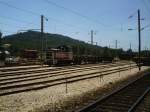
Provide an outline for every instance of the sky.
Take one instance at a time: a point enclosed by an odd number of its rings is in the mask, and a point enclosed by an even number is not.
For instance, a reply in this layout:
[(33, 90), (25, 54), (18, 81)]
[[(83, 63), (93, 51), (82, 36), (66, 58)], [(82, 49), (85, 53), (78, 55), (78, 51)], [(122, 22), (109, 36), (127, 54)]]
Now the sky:
[[(84, 41), (89, 43), (90, 39), (90, 31), (93, 30), (94, 32), (94, 42), (97, 42), (101, 46), (110, 46), (111, 48), (115, 48), (115, 40), (119, 41), (118, 42), (118, 48), (122, 48), (126, 50), (129, 49), (130, 42), (132, 46), (132, 49), (137, 51), (138, 47), (138, 42), (137, 19), (137, 10), (140, 9), (141, 17), (141, 24), (141, 28), (142, 28), (148, 25), (145, 29), (141, 31), (142, 45), (142, 49), (146, 48), (150, 49), (150, 20), (150, 0), (0, 0), (0, 30), (4, 35), (8, 35), (16, 33), (20, 30), (36, 29), (40, 29), (40, 15), (44, 15), (45, 19), (44, 20), (44, 32), (61, 34), (64, 35), (69, 36), (72, 38)], [(129, 28), (136, 29), (129, 32)], [(132, 15), (132, 18), (127, 18)], [(45, 21), (47, 17), (48, 21)]]

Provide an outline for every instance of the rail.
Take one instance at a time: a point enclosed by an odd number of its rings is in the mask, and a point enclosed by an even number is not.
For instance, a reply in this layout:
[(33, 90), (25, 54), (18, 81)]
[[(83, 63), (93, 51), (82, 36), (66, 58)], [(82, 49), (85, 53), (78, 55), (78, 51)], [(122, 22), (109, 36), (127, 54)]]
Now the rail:
[(149, 88), (147, 88), (144, 92), (137, 100), (131, 107), (128, 111), (129, 112), (133, 112), (136, 108), (141, 102), (145, 97), (150, 90), (150, 86)]
[[(0, 91), (0, 96), (12, 94), (28, 91), (35, 90), (37, 90), (45, 88), (56, 85), (75, 82), (82, 80), (98, 77), (101, 75), (99, 74), (103, 72), (103, 74), (101, 74), (102, 76), (107, 75), (118, 72), (124, 71), (129, 69), (134, 68), (137, 66), (135, 65), (132, 66), (122, 67), (121, 69), (121, 67), (109, 70), (95, 72), (93, 73), (84, 74), (75, 76), (68, 77), (64, 77), (56, 79), (49, 80), (36, 82), (28, 83), (21, 84), (9, 85), (8, 87), (6, 82), (6, 86), (0, 87), (1, 93)], [(9, 90), (9, 89), (14, 89), (10, 91)], [(8, 92), (7, 90), (8, 88)], [(5, 92), (2, 92), (3, 91)]]
[[(91, 103), (88, 105), (74, 112), (90, 112), (90, 110), (93, 111), (91, 110), (97, 107), (95, 106), (99, 106), (98, 105), (105, 102), (105, 105), (107, 105), (105, 101), (109, 102), (109, 98), (110, 99), (116, 95), (120, 92), (129, 87), (129, 86), (143, 78), (143, 77), (148, 76), (149, 73), (144, 74), (143, 76), (141, 76), (138, 78), (130, 82), (121, 88), (118, 89), (109, 94), (102, 98), (98, 98), (97, 100), (92, 103)], [(140, 103), (148, 92), (150, 91), (150, 87), (147, 88), (149, 89), (144, 90), (143, 94), (138, 97), (136, 101), (131, 105), (127, 112), (133, 112), (133, 110), (139, 105), (137, 104), (141, 104)], [(128, 101), (129, 103), (129, 99), (127, 99)], [(112, 110), (109, 111), (114, 112)], [(123, 95), (122, 95), (123, 97), (125, 96)], [(148, 83), (147, 85), (149, 85)], [(115, 108), (114, 106), (113, 108)], [(118, 108), (117, 106), (116, 108)], [(140, 85), (140, 82), (139, 83)], [(115, 101), (115, 98), (114, 99)]]

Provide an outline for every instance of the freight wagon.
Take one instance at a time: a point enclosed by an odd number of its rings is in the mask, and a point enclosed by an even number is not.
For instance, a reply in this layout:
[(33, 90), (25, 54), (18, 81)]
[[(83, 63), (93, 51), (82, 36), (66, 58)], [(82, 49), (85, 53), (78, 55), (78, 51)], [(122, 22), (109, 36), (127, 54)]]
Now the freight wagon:
[(23, 56), (22, 57), (29, 60), (36, 60), (38, 57), (38, 51), (36, 50), (27, 49), (23, 51)]

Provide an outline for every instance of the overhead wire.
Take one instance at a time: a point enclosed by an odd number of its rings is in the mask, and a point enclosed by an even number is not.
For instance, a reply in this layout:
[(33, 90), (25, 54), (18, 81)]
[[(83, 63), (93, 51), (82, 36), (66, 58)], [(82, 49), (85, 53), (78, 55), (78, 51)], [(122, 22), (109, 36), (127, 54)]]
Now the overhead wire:
[(39, 16), (39, 14), (31, 11), (20, 8), (17, 7), (9, 4), (5, 2), (1, 1), (0, 0), (0, 4), (2, 4), (9, 7), (19, 10), (23, 12), (29, 13), (36, 16)]
[[(150, 12), (150, 7), (147, 6), (149, 5), (147, 5), (145, 0), (140, 0), (145, 7), (145, 9), (146, 9), (148, 13)], [(150, 18), (150, 14), (149, 13), (149, 18)]]
[[(119, 25), (120, 27), (119, 28), (115, 28), (115, 29), (120, 30), (120, 28), (122, 33), (123, 29), (123, 24), (128, 22), (126, 22), (126, 21), (122, 23), (116, 25), (110, 26), (112, 25), (105, 25), (105, 24), (101, 22), (91, 18), (78, 12), (72, 9), (68, 8), (67, 8), (54, 2), (50, 0), (43, 0), (49, 4), (54, 6), (65, 10), (76, 15), (81, 17), (85, 19), (95, 23), (100, 24), (105, 27), (110, 28), (108, 29), (113, 28), (114, 30), (113, 26), (114, 27)], [(132, 13), (135, 14), (135, 13), (136, 12)]]
[(106, 27), (110, 27), (107, 25), (106, 25), (103, 23), (97, 20), (91, 18), (78, 12), (71, 9), (65, 7), (56, 3), (49, 0), (43, 0), (49, 4), (57, 7), (65, 10), (76, 15), (81, 17), (87, 20), (101, 25)]
[[(52, 4), (60, 8), (63, 8), (65, 10), (71, 11), (70, 12), (75, 14), (88, 20), (98, 23), (102, 25), (104, 23), (99, 23), (99, 21), (95, 21), (94, 19), (94, 21), (90, 18), (77, 12), (73, 10), (71, 10), (69, 9), (54, 3), (54, 2), (49, 1), (51, 0), (46, 0), (47, 2)], [(0, 1), (0, 4), (2, 4), (9, 7), (13, 8), (17, 10), (19, 10), (23, 12), (32, 14), (32, 15), (40, 17), (42, 15), (40, 14), (39, 13), (28, 10), (14, 6), (2, 1)], [(80, 27), (72, 24), (64, 23), (63, 21), (56, 19), (53, 18), (48, 16), (47, 18), (57, 23), (58, 22), (63, 25), (67, 26), (71, 28), (81, 29), (87, 31), (87, 30)]]
[[(94, 20), (91, 18), (85, 15), (79, 13), (71, 9), (65, 7), (57, 4), (49, 0), (43, 0), (52, 5), (56, 5), (55, 6), (63, 9), (77, 15), (88, 20), (102, 25), (105, 26), (104, 24), (96, 20)], [(0, 1), (0, 4), (3, 4), (4, 5), (15, 9), (26, 13), (30, 13), (32, 15), (40, 17), (42, 15), (40, 14), (39, 13), (28, 10), (14, 6), (2, 1)], [(71, 24), (65, 23), (62, 21), (48, 16), (48, 18), (46, 15), (47, 18), (57, 23), (58, 22), (63, 25), (67, 26), (71, 28), (73, 28), (85, 30), (85, 29), (82, 28), (78, 26)], [(122, 24), (120, 30), (121, 28), (121, 32), (123, 28), (122, 29)], [(110, 28), (110, 27), (111, 26), (107, 27)]]
[[(0, 4), (4, 5), (11, 8), (24, 12), (35, 16), (39, 16), (37, 13), (27, 10), (20, 8), (17, 7), (9, 4), (5, 2), (1, 1), (0, 0)], [(16, 19), (9, 17), (4, 16), (0, 16), (2, 18), (8, 19), (13, 21), (26, 23), (31, 24), (31, 22), (29, 22), (21, 20)], [(25, 29), (23, 28), (28, 28), (26, 27), (21, 27), (18, 25), (7, 24), (9, 23), (5, 24), (6, 23), (0, 23), (1, 24), (11, 27), (21, 28)], [(33, 23), (32, 22), (32, 24), (33, 24)]]
[[(3, 24), (0, 26), (4, 25), (9, 27), (10, 29), (13, 28), (14, 30), (14, 26), (16, 28), (20, 28), (18, 29), (22, 28), (22, 29), (26, 29), (28, 27), (21, 27), (17, 25), (8, 24), (7, 22), (7, 24), (3, 23), (0, 22), (0, 24)], [(5, 30), (5, 28), (1, 29), (3, 28), (0, 28), (0, 31), (2, 31), (2, 33), (17, 33), (17, 31), (15, 31)], [(11, 27), (12, 28), (10, 28), (10, 27)], [(16, 30), (17, 30), (17, 29), (16, 29)]]
[(10, 27), (23, 28), (28, 28), (26, 27), (21, 27), (23, 26), (9, 24), (7, 23), (8, 24), (0, 22), (0, 24), (2, 24)]
[[(31, 13), (29, 14), (39, 17), (42, 15), (40, 14), (39, 13), (28, 10), (14, 6), (2, 1), (0, 1), (0, 4), (2, 4), (8, 7), (13, 8), (20, 11), (27, 13)], [(53, 18), (49, 16), (46, 16), (46, 19), (47, 17), (50, 21), (51, 20), (55, 22), (59, 22), (61, 24), (69, 27), (71, 28), (75, 27), (73, 28), (81, 28), (79, 27), (78, 26), (66, 23), (63, 22), (63, 21)]]
[(22, 23), (25, 24), (23, 23), (27, 24), (36, 25), (38, 24), (35, 24), (35, 23), (22, 20), (13, 18), (11, 17), (4, 16), (0, 16), (0, 18), (8, 19), (9, 20)]
[(146, 28), (150, 27), (150, 24), (149, 24), (145, 26), (140, 30), (144, 30)]

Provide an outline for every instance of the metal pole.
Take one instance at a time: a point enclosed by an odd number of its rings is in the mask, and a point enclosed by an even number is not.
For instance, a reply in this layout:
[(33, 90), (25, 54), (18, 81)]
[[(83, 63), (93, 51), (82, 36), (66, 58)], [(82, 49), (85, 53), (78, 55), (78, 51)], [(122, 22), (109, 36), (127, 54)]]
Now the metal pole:
[(131, 42), (130, 44), (130, 53), (129, 51), (130, 55), (130, 62), (132, 59), (132, 53)]
[(44, 25), (44, 17), (45, 16), (41, 15), (41, 63), (43, 66), (43, 61), (42, 63), (43, 59), (43, 35), (44, 27), (43, 29)]
[(94, 31), (92, 29), (91, 31), (91, 43), (93, 46), (93, 35)]
[(117, 46), (118, 48), (118, 41), (116, 39), (115, 43), (116, 53), (116, 59), (118, 55)]
[(116, 48), (115, 46), (116, 50), (117, 48), (118, 41), (116, 39), (115, 44)]
[(132, 53), (131, 42), (130, 44), (130, 53), (129, 51), (130, 55), (130, 73), (131, 71), (131, 63), (132, 57)]
[(132, 48), (132, 46), (130, 42), (130, 51)]
[(47, 46), (48, 48), (47, 43), (47, 33), (45, 36), (45, 61), (47, 64)]
[(2, 41), (2, 33), (0, 31), (0, 49), (1, 51)]
[(140, 10), (138, 8), (138, 29), (139, 43), (139, 47), (138, 51), (139, 49), (138, 56), (138, 62), (139, 72), (141, 69), (141, 30), (140, 17)]

